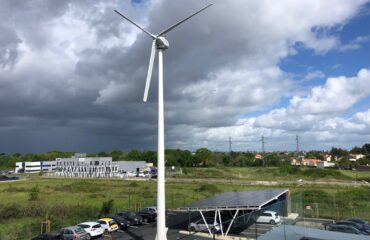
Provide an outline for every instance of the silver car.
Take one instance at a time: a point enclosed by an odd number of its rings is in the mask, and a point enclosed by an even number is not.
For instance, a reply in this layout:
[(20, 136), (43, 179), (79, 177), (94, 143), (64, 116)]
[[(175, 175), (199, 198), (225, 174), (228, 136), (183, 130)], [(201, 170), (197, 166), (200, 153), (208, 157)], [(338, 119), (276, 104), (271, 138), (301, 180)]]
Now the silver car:
[(90, 240), (90, 235), (82, 228), (78, 226), (71, 226), (69, 227), (63, 228), (61, 231), (61, 239), (66, 240)]
[[(192, 232), (201, 232), (208, 231), (209, 228), (211, 232), (219, 232), (220, 230), (220, 226), (217, 222), (215, 223), (214, 224), (214, 219), (210, 218), (206, 218), (207, 225), (205, 223), (203, 219), (202, 218), (194, 222), (191, 222), (188, 227), (188, 230)], [(207, 226), (208, 224), (208, 228), (207, 228)]]

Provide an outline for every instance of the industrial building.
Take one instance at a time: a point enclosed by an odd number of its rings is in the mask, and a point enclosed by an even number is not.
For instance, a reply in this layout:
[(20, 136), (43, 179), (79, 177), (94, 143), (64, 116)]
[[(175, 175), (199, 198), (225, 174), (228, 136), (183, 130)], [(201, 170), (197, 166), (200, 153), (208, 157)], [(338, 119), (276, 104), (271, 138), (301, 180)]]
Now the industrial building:
[(55, 175), (63, 177), (113, 177), (117, 175), (118, 171), (118, 165), (113, 162), (111, 157), (86, 157), (86, 154), (76, 154), (70, 158), (56, 158), (56, 168)]
[(56, 167), (56, 162), (54, 161), (37, 161), (35, 162), (16, 162), (15, 173), (29, 173), (48, 172), (55, 171)]
[(54, 161), (21, 162), (16, 162), (15, 173), (28, 173), (49, 172), (55, 176), (64, 177), (117, 177), (138, 176), (138, 174), (151, 169), (152, 164), (148, 164), (144, 161), (123, 161), (113, 162), (111, 157), (87, 157), (86, 154), (80, 153), (76, 153), (75, 155), (69, 158), (58, 158)]

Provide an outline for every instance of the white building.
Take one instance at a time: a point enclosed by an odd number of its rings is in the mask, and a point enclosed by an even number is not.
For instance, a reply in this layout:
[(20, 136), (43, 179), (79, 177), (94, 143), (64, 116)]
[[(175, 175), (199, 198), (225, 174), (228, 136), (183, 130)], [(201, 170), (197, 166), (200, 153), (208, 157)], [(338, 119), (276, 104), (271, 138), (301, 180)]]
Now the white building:
[(50, 172), (55, 170), (56, 168), (56, 162), (54, 161), (38, 161), (34, 162), (16, 162), (15, 173), (31, 173), (46, 172)]
[(117, 164), (113, 163), (111, 157), (86, 157), (86, 154), (77, 154), (70, 158), (56, 158), (56, 170), (55, 175), (65, 177), (115, 177), (118, 173), (118, 168)]
[(350, 154), (349, 157), (349, 161), (356, 161), (366, 156), (362, 154)]
[(335, 163), (334, 162), (322, 161), (323, 162), (318, 162), (317, 165), (318, 168), (327, 168), (334, 167), (335, 165)]

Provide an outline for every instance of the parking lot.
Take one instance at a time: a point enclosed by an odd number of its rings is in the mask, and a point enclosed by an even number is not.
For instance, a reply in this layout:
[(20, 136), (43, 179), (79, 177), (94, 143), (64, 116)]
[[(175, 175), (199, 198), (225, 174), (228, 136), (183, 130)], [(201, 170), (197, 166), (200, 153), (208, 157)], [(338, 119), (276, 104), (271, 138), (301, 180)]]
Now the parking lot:
[(281, 225), (280, 223), (275, 225), (267, 224), (254, 224), (249, 227), (240, 233), (240, 235), (246, 237), (250, 238), (254, 238), (262, 235), (274, 228), (279, 226)]
[[(156, 230), (156, 222), (148, 224), (144, 224), (140, 226), (133, 226), (128, 229), (124, 231), (120, 230), (111, 234), (111, 235), (106, 236), (96, 239), (102, 240), (106, 240), (110, 239), (115, 240), (119, 240), (123, 239), (128, 240), (155, 240)], [(182, 234), (179, 233), (179, 230), (175, 229), (169, 229), (167, 233), (167, 239), (170, 240), (177, 240), (181, 239), (192, 240), (198, 239), (196, 240), (210, 239), (208, 238), (204, 238), (197, 236), (190, 236)]]

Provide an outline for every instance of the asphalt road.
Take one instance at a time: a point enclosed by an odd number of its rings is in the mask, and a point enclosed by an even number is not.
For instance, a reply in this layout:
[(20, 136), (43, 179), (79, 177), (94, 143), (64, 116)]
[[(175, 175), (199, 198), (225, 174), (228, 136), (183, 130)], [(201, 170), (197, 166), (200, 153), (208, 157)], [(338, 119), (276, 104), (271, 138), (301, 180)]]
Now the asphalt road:
[[(156, 232), (156, 222), (148, 224), (146, 224), (139, 226), (133, 226), (128, 229), (124, 231), (120, 230), (109, 235), (104, 236), (100, 238), (95, 238), (98, 240), (134, 240), (155, 240)], [(167, 239), (170, 240), (178, 240), (182, 239), (187, 240), (209, 240), (209, 238), (204, 238), (197, 236), (190, 236), (182, 234), (180, 234), (178, 229), (169, 229), (167, 233)]]

